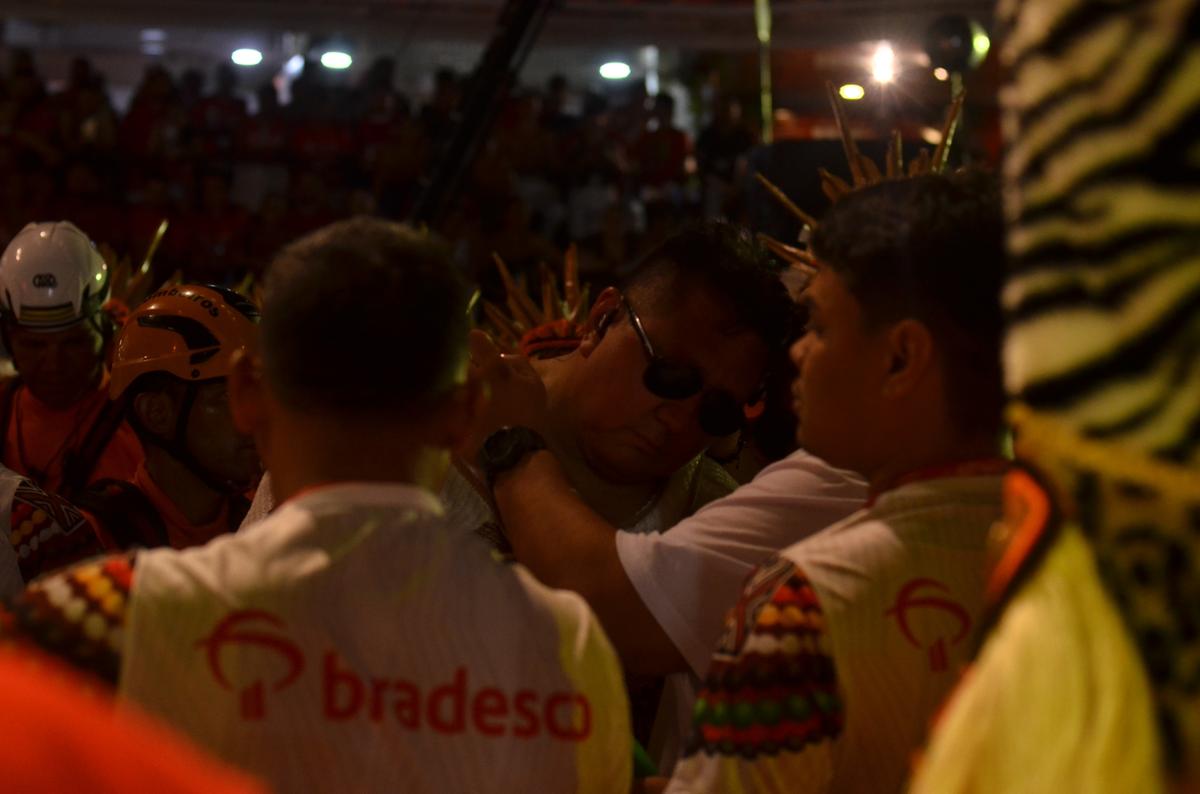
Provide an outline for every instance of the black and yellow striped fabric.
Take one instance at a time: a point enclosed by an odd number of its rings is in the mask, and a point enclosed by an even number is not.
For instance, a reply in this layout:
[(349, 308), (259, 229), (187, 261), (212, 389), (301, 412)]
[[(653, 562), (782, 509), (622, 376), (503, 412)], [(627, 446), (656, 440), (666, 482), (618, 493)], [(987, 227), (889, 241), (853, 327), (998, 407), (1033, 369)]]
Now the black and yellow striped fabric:
[(1128, 0), (1124, 2), (1053, 0), (1020, 3), (1008, 1), (999, 10), (1010, 26), (1002, 53), (1012, 77), (1002, 97), (1011, 144), (1005, 161), (1012, 270), (1003, 298), (1010, 322), (1005, 361), (1010, 393), (1039, 412), (1063, 419), (1089, 437), (1183, 464), (1200, 465), (1200, 4), (1186, 0)]
[(1008, 148), (1005, 175), (1011, 269), (1002, 297), (1008, 323), (1004, 355), (1007, 386), (1013, 399), (1019, 456), (1045, 476), (1066, 519), (1084, 529), (1108, 591), (1138, 648), (1154, 694), (1164, 759), (1176, 771), (1200, 762), (1200, 154), (1200, 3), (1195, 0), (1001, 0), (998, 15), (1004, 29), (1001, 53), (1009, 77), (1002, 96)]

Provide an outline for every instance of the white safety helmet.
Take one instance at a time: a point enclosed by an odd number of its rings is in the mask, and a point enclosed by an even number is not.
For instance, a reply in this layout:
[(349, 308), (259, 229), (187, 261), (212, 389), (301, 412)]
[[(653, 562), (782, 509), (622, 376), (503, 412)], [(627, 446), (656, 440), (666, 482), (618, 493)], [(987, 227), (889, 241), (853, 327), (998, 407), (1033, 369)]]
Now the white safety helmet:
[(69, 221), (29, 223), (10, 242), (0, 259), (0, 311), (17, 324), (31, 330), (49, 332), (62, 330), (96, 316), (108, 298), (109, 288), (108, 266), (88, 236)]

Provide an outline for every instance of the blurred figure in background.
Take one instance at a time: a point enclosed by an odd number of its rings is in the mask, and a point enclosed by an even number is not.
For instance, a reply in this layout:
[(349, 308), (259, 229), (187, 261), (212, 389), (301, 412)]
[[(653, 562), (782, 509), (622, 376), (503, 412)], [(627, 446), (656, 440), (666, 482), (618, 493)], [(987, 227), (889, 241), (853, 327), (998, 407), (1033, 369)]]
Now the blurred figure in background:
[(146, 451), (145, 460), (129, 482), (110, 479), (97, 481), (75, 501), (97, 519), (109, 548), (170, 546), (176, 548), (200, 545), (239, 526), (250, 504), (244, 495), (256, 485), (261, 469), (252, 439), (237, 432), (229, 415), (227, 381), (233, 356), (254, 349), (257, 309), (240, 295), (220, 288), (185, 285), (161, 289), (133, 311), (116, 341), (112, 370), (111, 395), (122, 404)]
[(91, 482), (101, 478), (130, 479), (144, 458), (134, 431), (123, 419), (122, 408), (108, 401), (107, 349), (115, 328), (104, 306), (109, 297), (108, 266), (86, 235), (68, 221), (52, 223), (30, 224), (13, 239), (0, 259), (0, 305), (4, 343), (12, 355), (17, 378), (5, 384), (0, 392), (0, 445), (5, 466), (34, 480), (46, 490), (72, 498)]

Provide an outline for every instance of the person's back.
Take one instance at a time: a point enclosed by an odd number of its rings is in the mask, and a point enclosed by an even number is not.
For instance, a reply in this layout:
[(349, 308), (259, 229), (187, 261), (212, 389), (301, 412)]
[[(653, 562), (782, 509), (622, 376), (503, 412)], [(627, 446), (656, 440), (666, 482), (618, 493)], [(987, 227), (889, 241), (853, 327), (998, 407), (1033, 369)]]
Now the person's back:
[(466, 544), (443, 522), (436, 497), (414, 486), (374, 484), (332, 485), (299, 495), (253, 528), (182, 554), (148, 552), (138, 555), (127, 642), (138, 649), (122, 670), (119, 692), (179, 727), (219, 756), (260, 773), (282, 791), (605, 791), (617, 789), (629, 778), (628, 716), (619, 667), (596, 621), (578, 596), (541, 587), (521, 569), (497, 563), (481, 544)]
[(877, 791), (889, 788), (906, 775), (908, 754), (924, 738), (929, 720), (957, 680), (957, 672), (969, 657), (971, 631), (983, 606), (986, 535), (1000, 512), (998, 478), (994, 472), (934, 479), (908, 484), (881, 495), (869, 509), (782, 552), (780, 556), (803, 571), (821, 606), (841, 689), (851, 695), (844, 699), (843, 732), (831, 757), (831, 789), (837, 791)]

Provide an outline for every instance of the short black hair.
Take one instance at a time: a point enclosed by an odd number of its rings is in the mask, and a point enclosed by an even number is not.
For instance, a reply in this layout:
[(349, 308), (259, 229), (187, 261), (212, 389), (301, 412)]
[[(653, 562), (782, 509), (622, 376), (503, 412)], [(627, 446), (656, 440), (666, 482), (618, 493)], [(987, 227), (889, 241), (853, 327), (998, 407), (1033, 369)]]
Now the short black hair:
[(437, 398), (453, 383), (465, 360), (468, 329), (466, 289), (453, 269), (449, 249), (437, 237), (398, 223), (360, 216), (326, 226), (286, 246), (271, 264), (265, 281), (261, 327), (262, 358), (266, 380), (283, 404), (302, 411), (331, 416), (386, 418)]
[(682, 299), (692, 287), (702, 288), (727, 306), (737, 327), (750, 331), (765, 343), (773, 359), (784, 354), (801, 327), (799, 306), (791, 300), (781, 279), (783, 267), (746, 228), (724, 221), (706, 221), (690, 223), (651, 249), (639, 260), (621, 286), (623, 292), (636, 299), (640, 298), (660, 310), (669, 311), (671, 303)]
[(1006, 262), (1003, 214), (997, 183), (992, 176), (974, 169), (951, 175), (927, 175), (884, 182), (855, 191), (838, 202), (821, 221), (812, 239), (813, 250), (821, 264), (837, 272), (862, 308), (865, 319), (872, 328), (911, 316), (925, 324), (934, 336), (945, 363), (951, 409), (959, 428), (970, 431), (998, 428), (1002, 422), (1004, 396), (1000, 354), (1003, 325), (1000, 297)]

